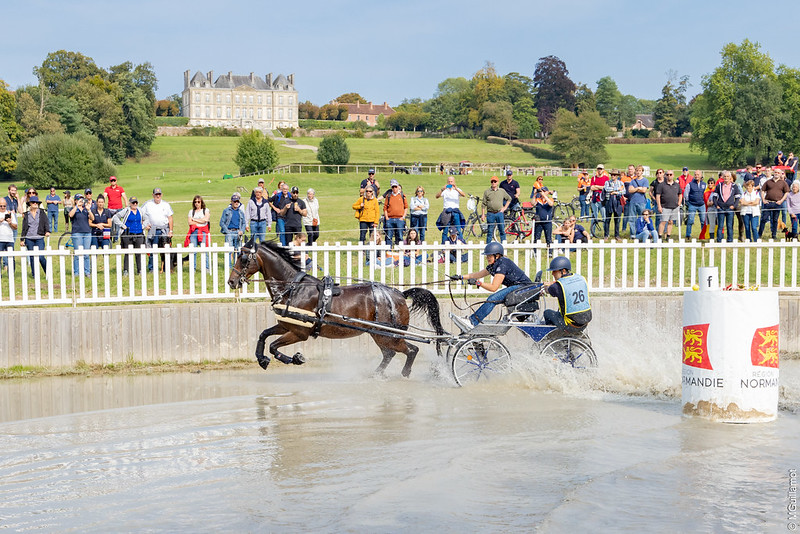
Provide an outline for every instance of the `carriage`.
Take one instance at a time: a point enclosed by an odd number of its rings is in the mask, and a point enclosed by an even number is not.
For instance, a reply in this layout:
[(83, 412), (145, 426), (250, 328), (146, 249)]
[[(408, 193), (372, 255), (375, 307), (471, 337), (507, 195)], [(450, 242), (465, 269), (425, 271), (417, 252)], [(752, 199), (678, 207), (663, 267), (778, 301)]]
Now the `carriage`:
[[(578, 369), (596, 368), (597, 359), (588, 336), (581, 331), (569, 332), (544, 323), (540, 310), (543, 293), (540, 270), (533, 284), (525, 286), (508, 295), (504, 303), (504, 311), (498, 321), (485, 321), (474, 327), (454, 322), (460, 333), (448, 333), (441, 324), (438, 301), (430, 291), (417, 286), (403, 291), (375, 282), (369, 282), (340, 286), (328, 275), (320, 280), (304, 272), (290, 251), (275, 243), (266, 242), (256, 246), (252, 241), (242, 248), (227, 283), (235, 289), (250, 281), (250, 277), (260, 272), (270, 294), (277, 323), (260, 334), (256, 348), (256, 359), (265, 370), (272, 360), (264, 352), (266, 338), (275, 335), (281, 336), (269, 346), (269, 352), (282, 363), (300, 365), (306, 361), (299, 351), (292, 356), (281, 353), (280, 348), (312, 337), (343, 338), (369, 334), (381, 349), (383, 358), (375, 372), (382, 375), (396, 352), (407, 354), (402, 376), (409, 377), (418, 348), (409, 342), (435, 344), (438, 355), (446, 346), (445, 358), (455, 383), (460, 386), (483, 381), (509, 372), (513, 366), (511, 352), (501, 339), (514, 327), (526, 335), (542, 356)], [(426, 314), (431, 330), (410, 325), (409, 318), (414, 311)], [(407, 306), (406, 299), (411, 299), (411, 306)]]

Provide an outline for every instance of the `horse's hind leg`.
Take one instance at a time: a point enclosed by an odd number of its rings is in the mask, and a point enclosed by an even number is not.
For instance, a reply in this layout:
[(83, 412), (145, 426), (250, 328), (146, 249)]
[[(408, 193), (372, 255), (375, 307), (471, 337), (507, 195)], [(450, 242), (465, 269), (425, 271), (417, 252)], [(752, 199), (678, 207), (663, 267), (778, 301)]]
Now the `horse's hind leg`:
[(264, 354), (265, 343), (267, 338), (273, 335), (282, 334), (286, 332), (285, 328), (279, 323), (262, 331), (257, 342), (255, 354), (258, 362), (262, 369), (266, 370), (271, 360), (269, 357)]
[(401, 372), (402, 376), (406, 378), (410, 376), (411, 369), (417, 355), (419, 348), (406, 342), (406, 350), (401, 352), (405, 353), (407, 357), (406, 362)]
[(384, 376), (384, 372), (386, 368), (393, 358), (396, 351), (384, 346), (379, 346), (383, 356), (383, 358), (381, 362), (374, 372), (375, 375)]

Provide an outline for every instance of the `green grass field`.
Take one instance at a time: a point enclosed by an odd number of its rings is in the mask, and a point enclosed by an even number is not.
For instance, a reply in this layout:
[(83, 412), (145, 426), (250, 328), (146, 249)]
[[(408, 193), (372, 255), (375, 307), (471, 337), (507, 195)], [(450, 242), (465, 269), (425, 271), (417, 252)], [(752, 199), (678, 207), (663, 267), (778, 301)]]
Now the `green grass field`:
[[(137, 196), (142, 203), (150, 198), (153, 187), (162, 187), (165, 200), (171, 203), (175, 212), (175, 234), (182, 238), (188, 229), (187, 215), (193, 195), (202, 194), (212, 212), (212, 232), (218, 232), (219, 217), (237, 188), (249, 190), (256, 186), (257, 179), (253, 177), (223, 180), (225, 173), (239, 174), (233, 160), (238, 139), (226, 137), (158, 137), (152, 147), (151, 155), (138, 161), (131, 160), (118, 167), (119, 182), (130, 196)], [(387, 165), (389, 159), (404, 164), (415, 162), (456, 164), (466, 158), (476, 164), (510, 165), (518, 167), (559, 165), (553, 161), (539, 160), (515, 147), (487, 143), (479, 140), (445, 139), (347, 139), (351, 152), (351, 163)], [(270, 192), (280, 179), (301, 188), (302, 196), (308, 187), (315, 187), (321, 206), (322, 241), (348, 241), (357, 239), (357, 226), (351, 207), (358, 194), (358, 185), (367, 173), (332, 174), (308, 172), (266, 176)], [(694, 168), (708, 169), (710, 165), (704, 156), (690, 151), (687, 144), (654, 144), (650, 145), (607, 145), (610, 158), (605, 167), (623, 167), (629, 163), (649, 165), (653, 170), (658, 167), (679, 169), (685, 165)], [(441, 208), (441, 201), (433, 198), (435, 193), (447, 180), (437, 174), (405, 175), (395, 175), (408, 192), (418, 185), (425, 187), (431, 200), (430, 229)], [(280, 163), (316, 163), (315, 154), (310, 150), (286, 148), (281, 140), (278, 145)], [(488, 186), (488, 174), (477, 172), (471, 175), (457, 177), (457, 184), (466, 192), (478, 195)], [(571, 177), (548, 177), (546, 182), (549, 187), (558, 191), (561, 199), (567, 202), (575, 193), (575, 180)], [(529, 197), (533, 176), (518, 176), (524, 198)], [(318, 145), (321, 138), (296, 138), (299, 144)], [(392, 176), (380, 172), (378, 176), (384, 192)], [(95, 194), (103, 190), (105, 184), (94, 184)]]

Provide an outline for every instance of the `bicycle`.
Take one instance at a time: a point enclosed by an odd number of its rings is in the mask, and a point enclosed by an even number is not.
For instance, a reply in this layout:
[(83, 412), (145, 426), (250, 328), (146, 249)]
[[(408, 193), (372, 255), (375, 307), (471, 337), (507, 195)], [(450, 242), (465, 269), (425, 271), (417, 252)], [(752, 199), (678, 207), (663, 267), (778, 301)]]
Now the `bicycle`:
[(487, 231), (487, 226), (486, 222), (482, 221), (479, 210), (479, 206), (481, 202), (480, 198), (470, 194), (467, 201), (467, 207), (470, 212), (467, 218), (464, 234), (466, 236), (470, 235), (479, 239), (483, 237)]
[(506, 227), (505, 232), (507, 236), (514, 236), (518, 241), (522, 241), (526, 238), (529, 238), (533, 232), (533, 218), (529, 219), (526, 215), (524, 208), (520, 207), (513, 210), (510, 214), (506, 213), (505, 220)]

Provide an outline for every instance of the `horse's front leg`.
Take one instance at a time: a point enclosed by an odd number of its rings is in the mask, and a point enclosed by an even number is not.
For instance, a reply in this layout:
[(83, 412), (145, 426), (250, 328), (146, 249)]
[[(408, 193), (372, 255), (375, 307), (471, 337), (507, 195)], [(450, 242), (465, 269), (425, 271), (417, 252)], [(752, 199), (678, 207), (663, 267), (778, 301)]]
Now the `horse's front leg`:
[(265, 343), (267, 338), (273, 335), (283, 334), (287, 331), (280, 323), (276, 323), (276, 325), (266, 329), (260, 334), (256, 347), (255, 354), (258, 362), (262, 369), (266, 370), (271, 360), (269, 357), (264, 354)]
[(270, 344), (269, 351), (277, 360), (285, 364), (301, 365), (306, 362), (301, 352), (297, 352), (291, 357), (282, 353), (278, 349), (281, 347), (303, 341), (308, 338), (308, 336), (302, 337), (291, 331), (287, 331), (282, 336)]

